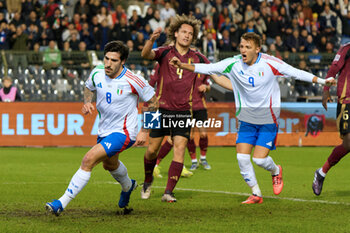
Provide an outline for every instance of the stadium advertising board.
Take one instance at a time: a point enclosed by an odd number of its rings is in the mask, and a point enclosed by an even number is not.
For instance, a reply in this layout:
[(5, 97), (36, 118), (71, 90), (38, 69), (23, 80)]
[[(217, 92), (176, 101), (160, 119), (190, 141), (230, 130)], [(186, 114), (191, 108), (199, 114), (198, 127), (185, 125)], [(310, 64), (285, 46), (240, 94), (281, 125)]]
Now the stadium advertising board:
[[(83, 115), (81, 112), (82, 103), (33, 103), (18, 102), (14, 103), (0, 103), (0, 146), (91, 146), (95, 144), (97, 135), (98, 119), (98, 115), (96, 111), (91, 115)], [(328, 111), (323, 110), (320, 103), (282, 103), (281, 115), (279, 123), (279, 132), (277, 140), (277, 145), (282, 146), (333, 146), (341, 143), (336, 127), (335, 118), (336, 104), (329, 104)], [(208, 103), (208, 116), (210, 120), (208, 124), (209, 146), (234, 146), (238, 129), (238, 121), (235, 115), (235, 108), (234, 103)], [(142, 124), (142, 115), (140, 112), (139, 117), (139, 129)], [(198, 137), (197, 133), (194, 137)]]

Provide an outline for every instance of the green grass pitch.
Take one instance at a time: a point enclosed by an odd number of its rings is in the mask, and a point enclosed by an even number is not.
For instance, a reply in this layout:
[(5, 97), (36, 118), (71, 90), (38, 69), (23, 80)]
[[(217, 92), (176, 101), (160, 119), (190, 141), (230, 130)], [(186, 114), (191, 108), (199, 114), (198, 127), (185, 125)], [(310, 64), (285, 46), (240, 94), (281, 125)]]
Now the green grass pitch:
[[(240, 205), (251, 191), (240, 175), (234, 147), (210, 147), (208, 151), (208, 160), (212, 167), (209, 172), (199, 168), (191, 178), (181, 178), (175, 191), (178, 203), (162, 203), (160, 199), (166, 184), (168, 167), (172, 156), (169, 156), (161, 163), (163, 178), (154, 180), (151, 199), (147, 200), (140, 200), (140, 187), (132, 194), (130, 205), (135, 210), (129, 215), (116, 215), (120, 191), (120, 187), (106, 171), (99, 164), (93, 171), (89, 183), (77, 197), (73, 200), (59, 217), (47, 214), (44, 207), (46, 202), (60, 197), (65, 190), (72, 176), (80, 166), (81, 160), (88, 148), (0, 148), (0, 232), (145, 232), (299, 232), (350, 232), (350, 159), (346, 157), (329, 172), (321, 196), (317, 197), (313, 194), (311, 186), (315, 169), (324, 163), (333, 148), (327, 147), (311, 148), (278, 148), (270, 154), (277, 164), (282, 164), (284, 171), (284, 189), (278, 197), (273, 195), (271, 177), (268, 172), (254, 165), (258, 181), (264, 197), (264, 203), (260, 205)], [(139, 184), (143, 182), (143, 155), (146, 148), (131, 148), (121, 154), (120, 158), (127, 167), (130, 177), (137, 180)], [(190, 166), (190, 157), (186, 155), (185, 165)]]

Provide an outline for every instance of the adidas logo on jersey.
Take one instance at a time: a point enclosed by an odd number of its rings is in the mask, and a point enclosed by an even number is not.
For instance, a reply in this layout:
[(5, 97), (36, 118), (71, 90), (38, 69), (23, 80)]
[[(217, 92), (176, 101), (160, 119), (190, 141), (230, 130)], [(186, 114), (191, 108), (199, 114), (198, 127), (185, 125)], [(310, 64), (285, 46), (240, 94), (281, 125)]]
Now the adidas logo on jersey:
[(102, 84), (100, 82), (99, 84), (98, 82), (97, 87), (102, 88)]
[(111, 145), (111, 143), (105, 142), (104, 142), (107, 148), (110, 149)]

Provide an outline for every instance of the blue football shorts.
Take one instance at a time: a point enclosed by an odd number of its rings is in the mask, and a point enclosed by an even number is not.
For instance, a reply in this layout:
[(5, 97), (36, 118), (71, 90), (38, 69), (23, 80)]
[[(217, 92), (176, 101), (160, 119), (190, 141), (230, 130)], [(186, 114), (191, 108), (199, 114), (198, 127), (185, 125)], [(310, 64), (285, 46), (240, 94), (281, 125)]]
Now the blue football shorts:
[(270, 150), (275, 150), (277, 146), (275, 146), (278, 130), (278, 125), (276, 124), (269, 124), (259, 125), (248, 123), (243, 121), (239, 121), (239, 128), (237, 136), (236, 144), (241, 143), (245, 143), (250, 144), (256, 146), (256, 145), (264, 147), (269, 149)]
[(112, 157), (114, 155), (119, 153), (128, 148), (132, 146), (135, 142), (136, 141), (132, 140), (124, 134), (116, 132), (104, 137), (98, 137), (97, 139), (97, 143), (100, 143), (104, 148), (108, 157)]

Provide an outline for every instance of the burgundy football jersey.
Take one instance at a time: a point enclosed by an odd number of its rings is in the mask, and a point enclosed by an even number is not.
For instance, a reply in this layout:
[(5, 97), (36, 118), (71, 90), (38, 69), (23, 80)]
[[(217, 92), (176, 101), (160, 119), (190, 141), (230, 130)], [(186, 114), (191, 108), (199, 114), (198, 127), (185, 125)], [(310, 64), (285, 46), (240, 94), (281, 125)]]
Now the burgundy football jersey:
[[(336, 77), (337, 74), (339, 74), (337, 81), (337, 90), (338, 102), (341, 104), (346, 104), (350, 103), (350, 86), (349, 88), (350, 82), (350, 43), (347, 43), (340, 48), (337, 53), (327, 74), (326, 78), (332, 77)], [(326, 90), (330, 88), (325, 87)]]
[(156, 94), (158, 97), (159, 87), (158, 83), (159, 81), (159, 74), (158, 76), (159, 70), (159, 63), (156, 63), (151, 73), (149, 83), (150, 86), (155, 87), (157, 83), (157, 90)]
[(159, 90), (158, 95), (159, 103), (159, 107), (167, 110), (178, 111), (183, 111), (191, 109), (192, 99), (192, 94), (196, 79), (198, 74), (185, 70), (173, 67), (169, 62), (171, 58), (175, 56), (179, 58), (181, 62), (186, 63), (210, 63), (206, 57), (200, 53), (189, 49), (187, 53), (182, 56), (176, 49), (174, 46), (164, 46), (166, 47), (161, 47), (154, 50), (155, 54), (156, 54), (154, 59), (159, 62), (159, 78), (158, 82)]
[(192, 103), (192, 108), (194, 111), (197, 110), (206, 109), (205, 95), (204, 92), (202, 92), (198, 91), (198, 87), (203, 84), (208, 85), (210, 85), (210, 76), (201, 74), (197, 74), (197, 76), (194, 89), (193, 92), (193, 96), (192, 100), (193, 104)]

